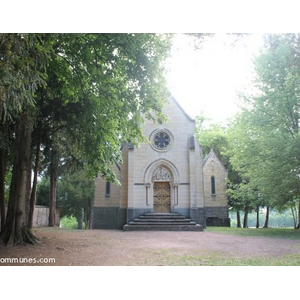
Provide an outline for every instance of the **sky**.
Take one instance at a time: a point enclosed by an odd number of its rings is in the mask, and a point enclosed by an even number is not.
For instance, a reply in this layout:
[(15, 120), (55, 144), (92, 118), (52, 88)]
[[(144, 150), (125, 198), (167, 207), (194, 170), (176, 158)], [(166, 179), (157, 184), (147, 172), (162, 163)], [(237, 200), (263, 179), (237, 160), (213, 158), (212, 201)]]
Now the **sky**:
[(262, 44), (262, 34), (253, 34), (245, 38), (241, 41), (233, 45), (231, 37), (225, 34), (217, 34), (201, 44), (201, 49), (196, 50), (191, 38), (182, 34), (178, 34), (174, 39), (171, 55), (167, 62), (167, 76), (168, 86), (171, 93), (189, 115), (193, 118), (203, 112), (206, 117), (210, 118), (214, 122), (218, 122), (225, 123), (227, 119), (233, 117), (238, 111), (238, 92), (242, 92), (251, 88), (251, 81), (254, 75), (252, 61), (253, 55), (258, 53), (259, 48)]

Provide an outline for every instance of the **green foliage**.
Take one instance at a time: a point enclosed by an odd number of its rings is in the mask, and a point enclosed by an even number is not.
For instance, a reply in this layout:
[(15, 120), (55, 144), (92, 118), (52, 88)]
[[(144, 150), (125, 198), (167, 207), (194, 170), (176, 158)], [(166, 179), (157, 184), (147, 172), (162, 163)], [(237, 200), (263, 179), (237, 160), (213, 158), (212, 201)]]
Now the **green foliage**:
[[(268, 224), (270, 228), (294, 228), (294, 222), (292, 214), (290, 210), (287, 210), (282, 212), (274, 211), (276, 210), (271, 210), (269, 218), (269, 224)], [(256, 225), (256, 212), (254, 213), (250, 213), (248, 216), (248, 226), (254, 228)], [(231, 227), (236, 227), (237, 223), (236, 218), (236, 213), (230, 213), (231, 225)], [(261, 223), (264, 221), (266, 215), (264, 211), (260, 211), (259, 216)], [(241, 219), (243, 216), (243, 214), (241, 214)]]
[(78, 225), (78, 223), (77, 219), (73, 216), (65, 216), (61, 218), (60, 223), (60, 227), (65, 228), (77, 229)]
[[(110, 167), (112, 163), (121, 162), (121, 147), (126, 142), (137, 144), (144, 140), (141, 129), (144, 118), (154, 119), (159, 116), (167, 94), (164, 70), (164, 61), (170, 50), (171, 35), (163, 34), (63, 34), (0, 34), (0, 149), (1, 161), (8, 162), (7, 169), (13, 165), (13, 184), (23, 190), (19, 193), (12, 188), (10, 192), (11, 203), (25, 211), (25, 188), (32, 164), (30, 151), (36, 154), (36, 166), (39, 166), (40, 156), (42, 161), (40, 165), (42, 175), (51, 178), (50, 183), (51, 196), (50, 211), (55, 205), (56, 182), (58, 178), (74, 171), (84, 168), (89, 172), (88, 177), (93, 178), (100, 174), (110, 181), (117, 181)], [(11, 228), (7, 228), (7, 241), (13, 234), (22, 232), (21, 228), (16, 228), (11, 224), (24, 224), (19, 220), (15, 223), (15, 218), (23, 218), (24, 214), (15, 215), (16, 208), (10, 206), (7, 222)], [(4, 197), (1, 196), (0, 202), (4, 204)], [(17, 174), (22, 169), (22, 178)], [(73, 189), (65, 187), (71, 193)], [(5, 179), (1, 179), (1, 187)], [(23, 242), (21, 236), (19, 242)], [(22, 163), (22, 167), (17, 164)], [(65, 213), (70, 213), (70, 209)]]
[(35, 132), (35, 137), (41, 137), (45, 148), (46, 167), (50, 160), (54, 147), (62, 159), (60, 165), (65, 167), (59, 172), (65, 172), (69, 167), (74, 169), (88, 163), (91, 175), (95, 176), (101, 173), (110, 181), (117, 180), (110, 168), (110, 164), (116, 160), (121, 162), (121, 146), (126, 142), (137, 144), (144, 140), (140, 126), (143, 122), (143, 117), (153, 118), (155, 113), (160, 114), (167, 94), (164, 76), (164, 61), (168, 54), (171, 36), (160, 34), (57, 34), (48, 36), (55, 40), (52, 57), (48, 67), (46, 86), (39, 89), (36, 100), (38, 111)]
[(228, 147), (227, 128), (219, 124), (213, 123), (203, 115), (201, 115), (196, 117), (196, 127), (195, 136), (202, 148), (204, 156), (205, 155), (209, 154), (210, 150), (213, 149), (218, 157), (220, 158), (223, 164), (227, 167), (228, 163), (228, 158), (225, 153)]
[(236, 210), (240, 210), (249, 212), (255, 209), (257, 205), (258, 205), (260, 200), (259, 197), (259, 192), (252, 187), (247, 181), (243, 180), (241, 183), (235, 184), (230, 183), (228, 184), (228, 188), (226, 192), (230, 200), (230, 206), (234, 208)]
[(228, 172), (228, 178), (231, 182), (236, 184), (241, 182), (240, 174), (235, 170), (234, 170), (230, 161), (230, 148), (229, 137), (228, 132), (230, 127), (217, 123), (212, 123), (210, 119), (206, 118), (203, 113), (202, 115), (196, 117), (196, 125), (195, 136), (201, 146), (204, 156), (208, 155), (212, 148), (217, 156), (221, 161)]
[(243, 194), (241, 199), (238, 194), (240, 190), (238, 187), (242, 183), (242, 179), (240, 174), (235, 170), (233, 168), (230, 162), (230, 146), (228, 134), (228, 128), (217, 123), (213, 123), (202, 114), (196, 118), (196, 127), (195, 136), (198, 141), (201, 145), (204, 156), (209, 154), (212, 148), (218, 157), (221, 161), (228, 172), (228, 192), (227, 194), (229, 202), (229, 206), (235, 210), (239, 210), (244, 209), (249, 206), (249, 200), (244, 205), (242, 198), (245, 199), (247, 198)]
[(37, 187), (37, 198), (36, 203), (37, 205), (48, 206), (49, 204), (49, 195), (50, 183), (48, 178), (47, 177), (43, 177), (41, 181), (38, 182)]
[(82, 218), (83, 214), (87, 215), (94, 197), (94, 180), (87, 177), (84, 171), (79, 172), (79, 171), (71, 175), (67, 175), (63, 177), (59, 185), (58, 192), (58, 206), (60, 209), (61, 216), (66, 216), (70, 217), (73, 216), (77, 218)]
[(256, 93), (244, 96), (244, 110), (236, 120), (229, 133), (231, 146), (230, 148), (231, 162), (235, 169), (248, 178), (253, 186), (260, 190), (265, 199), (271, 206), (281, 208), (288, 207), (292, 202), (300, 200), (300, 168), (300, 136), (299, 132), (300, 116), (300, 92), (299, 88), (300, 80), (300, 71), (298, 67), (300, 59), (300, 36), (296, 34), (286, 34), (282, 35), (267, 35), (264, 48), (261, 54), (255, 60), (255, 64), (257, 76), (256, 83)]
[(27, 106), (34, 107), (35, 103), (34, 98), (35, 93), (38, 87), (45, 84), (46, 73), (45, 72), (49, 56), (50, 48), (48, 42), (42, 34), (0, 34), (0, 97), (1, 101), (0, 110), (1, 123), (16, 116)]
[(154, 118), (156, 113), (159, 115), (167, 95), (164, 73), (164, 61), (169, 53), (171, 45), (171, 35), (159, 34), (1, 34), (0, 88), (1, 105), (0, 110), (1, 116), (4, 120), (20, 113), (29, 104), (35, 114), (35, 124), (33, 140), (41, 142), (47, 158), (52, 150), (54, 139), (60, 151), (60, 156), (65, 156), (70, 165), (88, 163), (95, 177), (100, 172), (111, 180), (116, 179), (108, 166), (116, 160), (121, 160), (120, 148), (124, 142), (137, 144), (143, 140), (140, 126), (143, 122), (143, 117)]

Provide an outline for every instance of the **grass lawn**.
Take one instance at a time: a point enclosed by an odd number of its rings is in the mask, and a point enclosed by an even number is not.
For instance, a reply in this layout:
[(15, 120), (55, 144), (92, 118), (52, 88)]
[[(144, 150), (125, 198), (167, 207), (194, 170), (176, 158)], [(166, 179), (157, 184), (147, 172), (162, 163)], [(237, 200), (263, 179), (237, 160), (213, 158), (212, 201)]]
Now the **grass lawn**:
[(296, 254), (286, 255), (278, 257), (258, 257), (242, 258), (230, 257), (226, 256), (221, 252), (213, 252), (209, 251), (205, 252), (204, 251), (181, 255), (172, 250), (166, 249), (161, 249), (161, 250), (150, 252), (149, 253), (150, 260), (143, 263), (146, 265), (151, 265), (154, 263), (150, 259), (154, 260), (158, 265), (173, 266), (300, 266), (300, 254)]
[[(293, 254), (274, 257), (268, 257), (258, 256), (249, 258), (245, 257), (239, 258), (226, 256), (225, 253), (216, 251), (202, 251), (181, 255), (166, 249), (164, 249), (151, 253), (162, 265), (185, 266), (300, 266), (300, 253)], [(204, 231), (214, 233), (247, 237), (254, 237), (275, 238), (295, 240), (300, 240), (300, 230), (285, 228), (269, 228), (265, 229), (261, 228), (258, 229), (254, 228), (239, 228), (217, 227), (207, 227)]]
[(204, 231), (210, 232), (214, 232), (222, 234), (234, 235), (243, 236), (252, 236), (259, 237), (259, 236), (263, 237), (278, 238), (287, 239), (300, 240), (300, 230), (288, 228), (254, 228), (240, 228), (220, 227), (207, 227)]

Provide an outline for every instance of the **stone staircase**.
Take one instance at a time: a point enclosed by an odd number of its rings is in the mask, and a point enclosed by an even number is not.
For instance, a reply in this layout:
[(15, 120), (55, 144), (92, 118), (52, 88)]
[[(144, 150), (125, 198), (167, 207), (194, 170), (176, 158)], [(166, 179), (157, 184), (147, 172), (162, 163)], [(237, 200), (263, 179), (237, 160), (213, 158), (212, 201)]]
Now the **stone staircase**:
[(184, 216), (178, 213), (146, 213), (138, 217), (133, 221), (123, 226), (123, 231), (203, 231), (203, 227), (201, 225), (197, 224)]

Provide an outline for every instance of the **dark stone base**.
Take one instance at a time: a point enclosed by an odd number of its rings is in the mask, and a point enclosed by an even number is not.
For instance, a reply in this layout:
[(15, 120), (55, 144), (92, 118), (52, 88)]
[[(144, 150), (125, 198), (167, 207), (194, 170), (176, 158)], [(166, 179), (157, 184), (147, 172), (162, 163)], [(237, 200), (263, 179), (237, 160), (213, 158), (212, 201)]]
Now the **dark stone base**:
[[(126, 208), (112, 207), (94, 207), (93, 212), (93, 224), (92, 228), (97, 229), (123, 229), (124, 224), (128, 224), (133, 221), (141, 215), (148, 213), (152, 213), (153, 209)], [(209, 207), (205, 208), (176, 209), (176, 212), (181, 214), (190, 219), (197, 224), (201, 224), (202, 228), (206, 228), (206, 226), (215, 226), (230, 227), (230, 218), (228, 218), (228, 211), (226, 207)]]
[(134, 220), (135, 216), (135, 209), (133, 208), (127, 208), (127, 223), (128, 223)]
[(228, 208), (226, 207), (207, 207), (205, 208), (206, 214), (206, 218), (212, 217), (223, 218), (228, 218)]
[(173, 212), (176, 213), (183, 214), (181, 215), (188, 217), (186, 218), (190, 218), (190, 209), (188, 208), (181, 208), (175, 207)]
[(209, 226), (229, 227), (230, 227), (230, 218), (228, 218), (228, 208), (226, 207), (206, 207), (206, 225)]
[(204, 229), (206, 226), (206, 220), (205, 215), (206, 217), (206, 212), (204, 208), (190, 208), (190, 219), (198, 224), (201, 224)]
[(209, 217), (207, 218), (206, 219), (206, 226), (210, 226), (223, 227), (230, 227), (230, 218), (223, 218), (213, 217)]
[(127, 218), (127, 209), (125, 209), (117, 207), (94, 207), (93, 210), (93, 217), (92, 228), (95, 229), (122, 229), (125, 224), (126, 224)]

